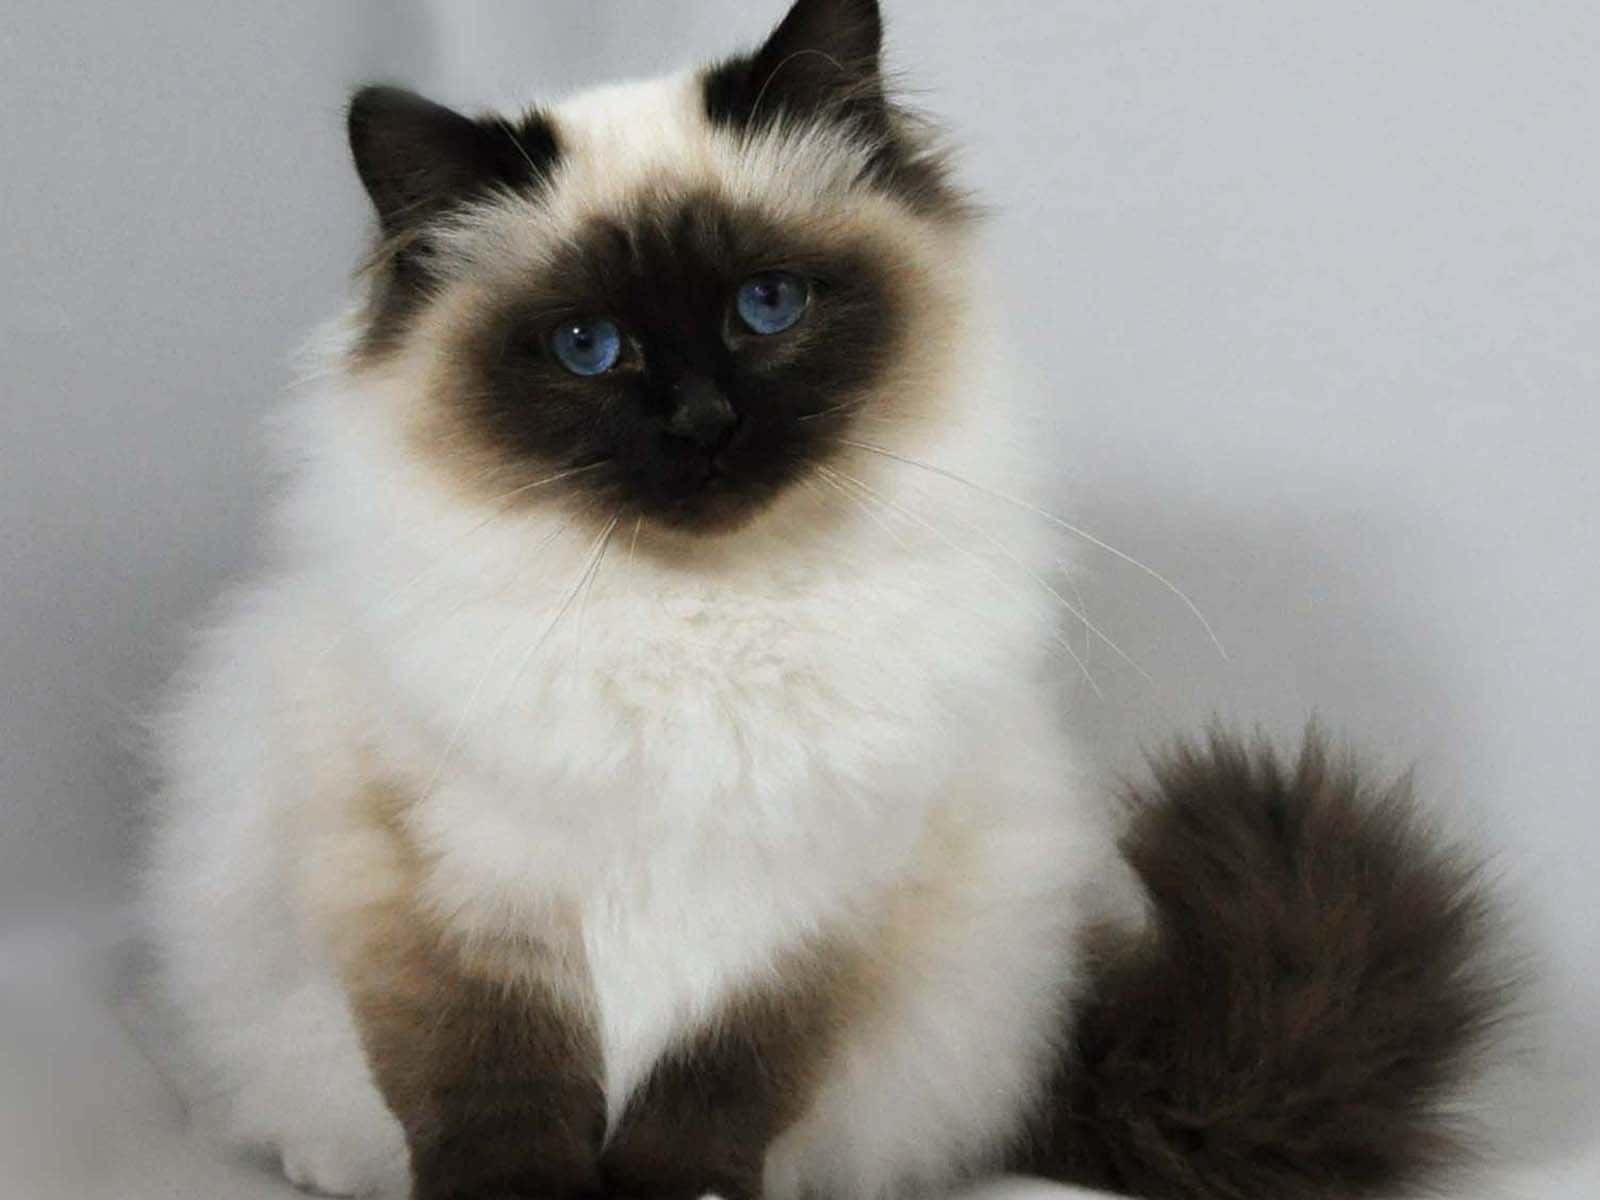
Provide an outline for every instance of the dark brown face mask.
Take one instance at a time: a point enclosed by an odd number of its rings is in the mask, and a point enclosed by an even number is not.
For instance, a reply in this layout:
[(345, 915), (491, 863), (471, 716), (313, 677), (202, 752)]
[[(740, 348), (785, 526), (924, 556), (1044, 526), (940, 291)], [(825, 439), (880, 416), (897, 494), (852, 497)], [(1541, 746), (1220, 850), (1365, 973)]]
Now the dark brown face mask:
[[(449, 397), (476, 443), (516, 477), (582, 470), (573, 488), (616, 512), (704, 533), (738, 526), (829, 454), (856, 406), (901, 350), (915, 295), (906, 295), (888, 250), (835, 233), (823, 238), (801, 221), (783, 222), (706, 189), (685, 192), (664, 182), (619, 212), (598, 216), (524, 280), (507, 284), (463, 345), (450, 348)], [(537, 204), (559, 185), (569, 154), (557, 116), (535, 111), (511, 119), (466, 117), (408, 92), (380, 87), (359, 91), (349, 111), (349, 137), (356, 165), (376, 209), (381, 235), (360, 355), (376, 361), (402, 347), (418, 316), (447, 283), (434, 244), (443, 224), (466, 208), (511, 196)], [(877, 5), (859, 0), (801, 0), (758, 52), (725, 60), (699, 77), (707, 126), (735, 139), (820, 125), (844, 134), (859, 153), (859, 183), (896, 200), (911, 219), (960, 221), (969, 213), (938, 158), (885, 97), (880, 66), (882, 31)]]
[(597, 220), (560, 252), (554, 264), (477, 331), (459, 355), (461, 404), (482, 442), (536, 471), (587, 468), (577, 486), (606, 506), (674, 527), (706, 531), (737, 525), (833, 451), (854, 400), (868, 393), (892, 359), (903, 327), (891, 269), (869, 246), (829, 245), (703, 194), (644, 209), (628, 221)]

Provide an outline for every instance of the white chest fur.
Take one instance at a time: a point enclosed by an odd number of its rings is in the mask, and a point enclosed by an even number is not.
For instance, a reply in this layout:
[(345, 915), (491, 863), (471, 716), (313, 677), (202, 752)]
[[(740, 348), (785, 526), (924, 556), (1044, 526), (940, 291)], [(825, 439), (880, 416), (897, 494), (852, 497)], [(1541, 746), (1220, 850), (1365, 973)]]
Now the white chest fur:
[(985, 514), (983, 536), (973, 536), (968, 497), (887, 481), (867, 463), (850, 469), (916, 511), (916, 521), (798, 488), (732, 549), (665, 547), (628, 525), (541, 512), (484, 516), (451, 509), (348, 408), (318, 410), (322, 451), (292, 509), (315, 553), (313, 592), (348, 632), (338, 655), (360, 694), (383, 761), (421, 797), (412, 822), (435, 864), (432, 908), (482, 933), (549, 918), (554, 906), (578, 915), (602, 1029), (609, 1098), (615, 1111), (673, 1038), (774, 967), (777, 955), (861, 917), (873, 895), (897, 879), (953, 773), (967, 769), (999, 730), (1036, 726), (1049, 689), (1038, 684), (1055, 615), (1045, 597), (996, 571), (991, 547), (999, 537), (1031, 562), (1040, 558), (1022, 525)]
[[(521, 669), (511, 700), (479, 717), (437, 722), (428, 757), (397, 746), (428, 791), (414, 822), (436, 863), (430, 906), (488, 933), (510, 922), (538, 922), (555, 909), (577, 913), (600, 1024), (612, 1116), (676, 1036), (690, 1032), (736, 990), (769, 981), (782, 955), (809, 938), (838, 934), (871, 914), (874, 898), (899, 878), (951, 776), (988, 726), (987, 694), (953, 667), (936, 673), (913, 632), (873, 652), (860, 638), (889, 638), (869, 621), (837, 629), (838, 597), (796, 596), (762, 614), (756, 596), (727, 594), (713, 600), (659, 591), (645, 616), (625, 588), (591, 597), (583, 628), (550, 637), (550, 667)], [(705, 611), (718, 603), (740, 605), (738, 621), (717, 621)], [(941, 643), (972, 652), (971, 641), (941, 635)]]

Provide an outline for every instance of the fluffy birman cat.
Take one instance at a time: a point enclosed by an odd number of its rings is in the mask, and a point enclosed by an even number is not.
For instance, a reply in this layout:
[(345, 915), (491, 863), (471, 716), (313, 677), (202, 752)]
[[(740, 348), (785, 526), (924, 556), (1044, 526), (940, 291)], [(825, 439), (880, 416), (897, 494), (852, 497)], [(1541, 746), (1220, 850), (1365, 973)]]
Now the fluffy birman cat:
[(1030, 500), (1053, 466), (1020, 435), (1002, 328), (1007, 301), (974, 262), (976, 212), (954, 184), (934, 133), (886, 94), (874, 0), (800, 0), (758, 51), (660, 81), (605, 87), (547, 108), (470, 118), (393, 87), (362, 89), (349, 107), (349, 143), (378, 225), (352, 308), (318, 343), (318, 364), (277, 430), (284, 472), (265, 563), (210, 625), (160, 732), (165, 784), (148, 883), (165, 997), (180, 1017), (178, 1075), (196, 1113), (235, 1145), (271, 1152), (294, 1184), (331, 1195), (387, 1191), (423, 1199), (863, 1200), (922, 1195), (1001, 1170), (1152, 1197), (1287, 1200), (1377, 1195), (1429, 1179), (1457, 1157), (1443, 1113), (1496, 1007), (1470, 873), (1415, 829), (1402, 794), (1368, 789), (1312, 742), (1293, 766), (1220, 737), (1170, 755), (1145, 793), (1115, 807), (1074, 770), (1059, 560), (1067, 526)]

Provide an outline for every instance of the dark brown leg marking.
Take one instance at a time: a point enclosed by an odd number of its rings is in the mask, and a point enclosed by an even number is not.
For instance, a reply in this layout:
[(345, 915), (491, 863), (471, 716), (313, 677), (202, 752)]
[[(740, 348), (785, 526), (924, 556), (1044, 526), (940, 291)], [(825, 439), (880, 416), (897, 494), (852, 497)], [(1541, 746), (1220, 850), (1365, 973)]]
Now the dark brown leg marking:
[(766, 986), (752, 988), (726, 1006), (719, 1018), (667, 1054), (632, 1100), (608, 1141), (600, 1043), (584, 992), (586, 972), (577, 922), (552, 916), (541, 941), (530, 937), (465, 947), (442, 933), (414, 903), (425, 868), (393, 816), (396, 799), (375, 787), (369, 810), (373, 818), (336, 861), (367, 863), (371, 873), (333, 931), (369, 1062), (386, 1101), (403, 1126), (412, 1158), (413, 1200), (693, 1200), (712, 1192), (726, 1200), (758, 1200), (767, 1148), (807, 1108), (842, 1025), (870, 990), (862, 957), (843, 943), (816, 944), (790, 954)]
[(597, 1161), (605, 1126), (604, 1102), (597, 1074), (600, 1058), (591, 1026), (537, 981), (486, 979), (463, 969), (459, 959), (421, 930), (396, 947), (385, 965), (370, 963), (367, 975), (353, 991), (370, 1061), (383, 1094), (404, 1127), (412, 1156), (413, 1200), (554, 1200), (599, 1194)]
[(842, 992), (837, 979), (809, 964), (784, 972), (786, 983), (769, 993), (747, 995), (728, 1007), (720, 1020), (663, 1060), (631, 1103), (601, 1162), (607, 1195), (618, 1200), (694, 1200), (710, 1192), (726, 1200), (756, 1200), (761, 1194), (763, 1160), (772, 1141), (803, 1113), (813, 1095), (837, 1028)]

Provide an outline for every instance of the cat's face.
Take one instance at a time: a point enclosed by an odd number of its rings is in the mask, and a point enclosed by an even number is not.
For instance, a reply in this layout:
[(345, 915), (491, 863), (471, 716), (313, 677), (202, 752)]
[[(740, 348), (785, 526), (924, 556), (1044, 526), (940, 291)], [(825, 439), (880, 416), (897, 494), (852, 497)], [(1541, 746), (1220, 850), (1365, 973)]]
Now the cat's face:
[(351, 146), (383, 227), (357, 365), (418, 380), (412, 435), (432, 461), (459, 485), (501, 498), (522, 489), (527, 503), (574, 502), (600, 520), (635, 518), (696, 533), (735, 530), (835, 453), (858, 420), (909, 418), (936, 401), (936, 379), (965, 301), (959, 250), (968, 213), (922, 133), (885, 99), (879, 72), (880, 21), (870, 0), (801, 0), (761, 51), (683, 78), (594, 91), (546, 112), (471, 120), (404, 92), (367, 88), (351, 105)]

